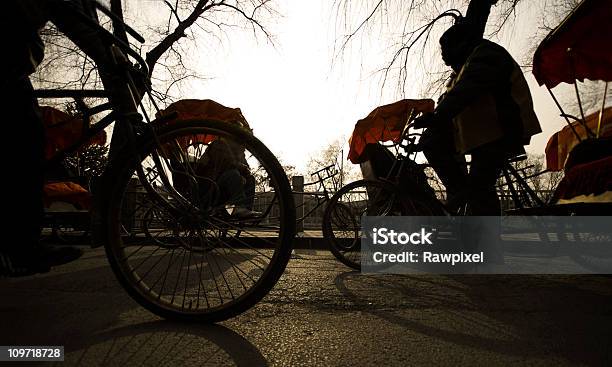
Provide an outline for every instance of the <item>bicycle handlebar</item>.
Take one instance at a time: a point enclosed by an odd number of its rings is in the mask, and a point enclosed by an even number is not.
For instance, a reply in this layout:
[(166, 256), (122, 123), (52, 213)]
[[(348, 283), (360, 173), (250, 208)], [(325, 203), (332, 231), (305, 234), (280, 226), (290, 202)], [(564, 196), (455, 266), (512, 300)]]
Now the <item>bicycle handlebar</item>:
[(400, 135), (403, 139), (408, 137), (410, 128), (414, 125), (414, 120), (419, 113), (415, 111), (414, 107), (408, 115), (405, 126), (404, 127)]
[(320, 169), (319, 170), (312, 173), (309, 175), (313, 176), (319, 173), (332, 168), (335, 167), (336, 164), (334, 163)]
[(104, 14), (110, 18), (114, 22), (121, 23), (122, 26), (125, 27), (126, 32), (128, 33), (135, 39), (142, 44), (146, 42), (143, 36), (139, 34), (139, 33), (126, 23), (118, 16), (103, 4), (96, 0), (95, 3), (97, 8)]

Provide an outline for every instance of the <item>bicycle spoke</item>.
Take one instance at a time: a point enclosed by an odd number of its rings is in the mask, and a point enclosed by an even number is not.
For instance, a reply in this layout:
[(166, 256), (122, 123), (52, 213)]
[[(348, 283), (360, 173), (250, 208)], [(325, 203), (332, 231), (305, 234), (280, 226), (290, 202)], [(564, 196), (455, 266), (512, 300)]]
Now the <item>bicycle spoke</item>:
[[(234, 238), (242, 244), (243, 244), (257, 253), (257, 254), (262, 256), (269, 260), (271, 260), (273, 259), (255, 248), (251, 246), (247, 243), (239, 238)], [(226, 244), (227, 247), (236, 251), (233, 247), (228, 244)], [(216, 224), (211, 223), (210, 224), (214, 226)], [(220, 228), (222, 227), (217, 227)]]
[[(249, 259), (248, 259), (233, 247), (228, 244), (225, 243), (225, 248), (228, 248), (232, 250), (236, 253), (242, 256), (245, 260), (250, 262), (254, 264), (253, 265), (257, 266), (261, 271), (265, 270), (266, 269), (261, 267), (257, 264), (256, 264)], [(266, 258), (269, 260), (273, 260), (271, 258), (264, 254), (258, 251), (256, 251), (257, 253)], [(248, 246), (249, 245), (245, 242), (239, 239), (236, 240), (241, 241), (239, 242), (243, 243)]]
[[(273, 164), (262, 159), (262, 155), (270, 159), (271, 154), (249, 149), (242, 142), (254, 139), (247, 136), (232, 141), (232, 134), (222, 134), (225, 125), (214, 130), (196, 127), (177, 129), (175, 135), (158, 135), (158, 143), (149, 150), (138, 155), (142, 160), (137, 172), (120, 176), (129, 178), (127, 190), (117, 191), (122, 201), (113, 203), (113, 221), (122, 231), (118, 237), (123, 243), (111, 245), (111, 252), (119, 261), (119, 269), (127, 284), (137, 289), (140, 303), (161, 314), (189, 317), (216, 315), (231, 315), (223, 310), (241, 310), (238, 304), (261, 298), (279, 275), (279, 266), (284, 267), (289, 257), (288, 247), (291, 221), (286, 219), (291, 198), (286, 179), (278, 169), (271, 171), (269, 166), (280, 167), (277, 162)], [(254, 215), (240, 217), (240, 211), (250, 211)], [(238, 157), (237, 163), (232, 163), (232, 157)]]
[[(222, 219), (216, 218), (211, 218), (221, 223), (223, 225), (227, 225), (234, 229), (239, 229), (244, 233), (251, 235), (254, 237), (257, 237), (255, 233), (251, 232), (248, 231), (243, 228), (229, 222), (223, 221)], [(276, 246), (276, 243), (266, 239), (262, 240), (271, 245)], [(254, 250), (256, 248), (250, 247)], [(208, 222), (212, 224), (214, 223), (210, 222)]]

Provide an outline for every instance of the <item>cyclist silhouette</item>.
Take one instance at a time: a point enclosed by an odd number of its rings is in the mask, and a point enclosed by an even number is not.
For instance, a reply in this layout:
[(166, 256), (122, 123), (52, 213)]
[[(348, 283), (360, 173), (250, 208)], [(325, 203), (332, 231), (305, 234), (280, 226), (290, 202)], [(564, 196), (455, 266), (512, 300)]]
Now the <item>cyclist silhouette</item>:
[[(501, 208), (495, 188), (496, 181), (507, 159), (524, 153), (524, 145), (528, 144), (531, 136), (542, 131), (534, 111), (530, 91), (518, 64), (503, 47), (482, 38), (490, 8), (497, 0), (472, 0), (465, 17), (457, 22), (442, 35), (440, 42), (443, 61), (454, 70), (447, 90), (440, 99), (434, 112), (418, 118), (414, 127), (428, 129), (423, 133), (422, 144), (423, 152), (447, 189), (449, 208), (456, 212), (467, 202), (466, 215), (499, 215)], [(471, 168), (468, 174), (464, 154), (471, 154)]]

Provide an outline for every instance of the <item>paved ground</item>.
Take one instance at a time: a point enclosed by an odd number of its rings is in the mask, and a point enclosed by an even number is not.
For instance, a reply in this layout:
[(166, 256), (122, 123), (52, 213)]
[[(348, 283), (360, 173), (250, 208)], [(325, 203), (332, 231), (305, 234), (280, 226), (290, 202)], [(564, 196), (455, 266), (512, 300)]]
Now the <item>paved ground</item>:
[(109, 268), (102, 250), (89, 250), (83, 258), (45, 275), (13, 280), (0, 280), (0, 345), (64, 345), (67, 353), (66, 365), (94, 366), (99, 365), (135, 366), (140, 365), (269, 365), (288, 366), (311, 365), (484, 365), (612, 365), (612, 278), (599, 276), (368, 276), (349, 271), (324, 251), (300, 250), (271, 294), (253, 309), (235, 319), (216, 326), (186, 325), (162, 321), (135, 304), (119, 286)]

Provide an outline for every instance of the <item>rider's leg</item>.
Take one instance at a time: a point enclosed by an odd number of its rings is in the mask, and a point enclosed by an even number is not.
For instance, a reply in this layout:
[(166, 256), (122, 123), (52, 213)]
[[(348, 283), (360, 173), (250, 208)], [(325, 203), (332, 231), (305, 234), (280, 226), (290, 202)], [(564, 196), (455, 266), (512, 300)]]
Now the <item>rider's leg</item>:
[(217, 184), (221, 192), (221, 203), (230, 204), (244, 207), (247, 205), (244, 187), (244, 182), (242, 177), (237, 169), (229, 169), (219, 175), (217, 180)]
[(428, 161), (444, 185), (447, 191), (447, 201), (450, 210), (454, 212), (462, 204), (463, 200), (462, 192), (466, 185), (468, 174), (465, 159), (463, 155), (456, 152), (452, 132), (449, 128), (438, 128), (434, 127), (426, 130), (421, 137), (423, 152)]
[(469, 194), (468, 195), (468, 214), (476, 216), (496, 216), (500, 215), (501, 210), (499, 198), (496, 191), (496, 185), (497, 179), (505, 163), (507, 155), (504, 145), (498, 142), (493, 142), (477, 148), (471, 152), (472, 159), (468, 181)]
[(217, 184), (221, 192), (221, 199), (223, 204), (229, 204), (233, 206), (233, 209), (231, 214), (233, 217), (246, 218), (256, 217), (262, 213), (254, 211), (248, 205), (252, 205), (245, 186), (245, 179), (242, 177), (237, 169), (228, 169), (219, 176), (217, 180)]
[(255, 189), (256, 184), (254, 176), (249, 174), (249, 175), (242, 176), (245, 181), (244, 186), (245, 204), (245, 207), (250, 210), (253, 210), (255, 197)]
[(485, 251), (485, 264), (504, 264), (503, 251), (500, 240), (500, 222), (494, 218), (483, 218), (483, 216), (500, 216), (501, 212), (500, 203), (496, 190), (496, 183), (507, 156), (507, 150), (502, 142), (493, 142), (477, 148), (470, 153), (472, 157), (468, 182), (468, 201), (466, 214), (472, 216), (469, 223), (471, 227), (468, 236), (468, 248), (474, 251)]
[[(0, 110), (3, 111), (5, 136), (10, 139), (18, 139), (21, 149), (18, 151), (3, 151), (5, 170), (11, 176), (5, 181), (8, 195), (4, 208), (10, 215), (5, 218), (5, 228), (15, 234), (12, 241), (4, 241), (0, 248), (0, 257), (2, 261), (1, 275), (18, 276), (48, 271), (51, 266), (62, 264), (78, 258), (83, 252), (75, 248), (66, 247), (62, 248), (44, 247), (38, 243), (43, 219), (44, 151), (44, 129), (32, 87), (27, 75), (33, 72), (38, 63), (42, 60), (43, 49), (38, 30), (46, 21), (46, 1), (23, 0), (19, 2), (9, 2), (3, 14), (0, 29), (8, 35), (7, 47), (8, 53), (3, 57), (0, 84), (7, 92), (0, 101)], [(4, 149), (11, 145), (4, 144)]]
[(6, 136), (20, 141), (20, 150), (16, 152), (8, 152), (4, 155), (5, 170), (11, 175), (5, 180), (10, 199), (5, 202), (4, 209), (11, 214), (5, 217), (5, 227), (17, 236), (10, 237), (22, 239), (18, 243), (3, 241), (0, 250), (1, 265), (0, 275), (20, 276), (49, 271), (50, 267), (71, 261), (81, 256), (82, 252), (75, 248), (45, 248), (38, 244), (43, 218), (44, 150), (44, 129), (38, 110), (38, 104), (33, 92), (32, 86), (27, 76), (9, 81), (5, 84), (10, 92), (0, 100), (0, 108), (3, 112), (5, 120)]

